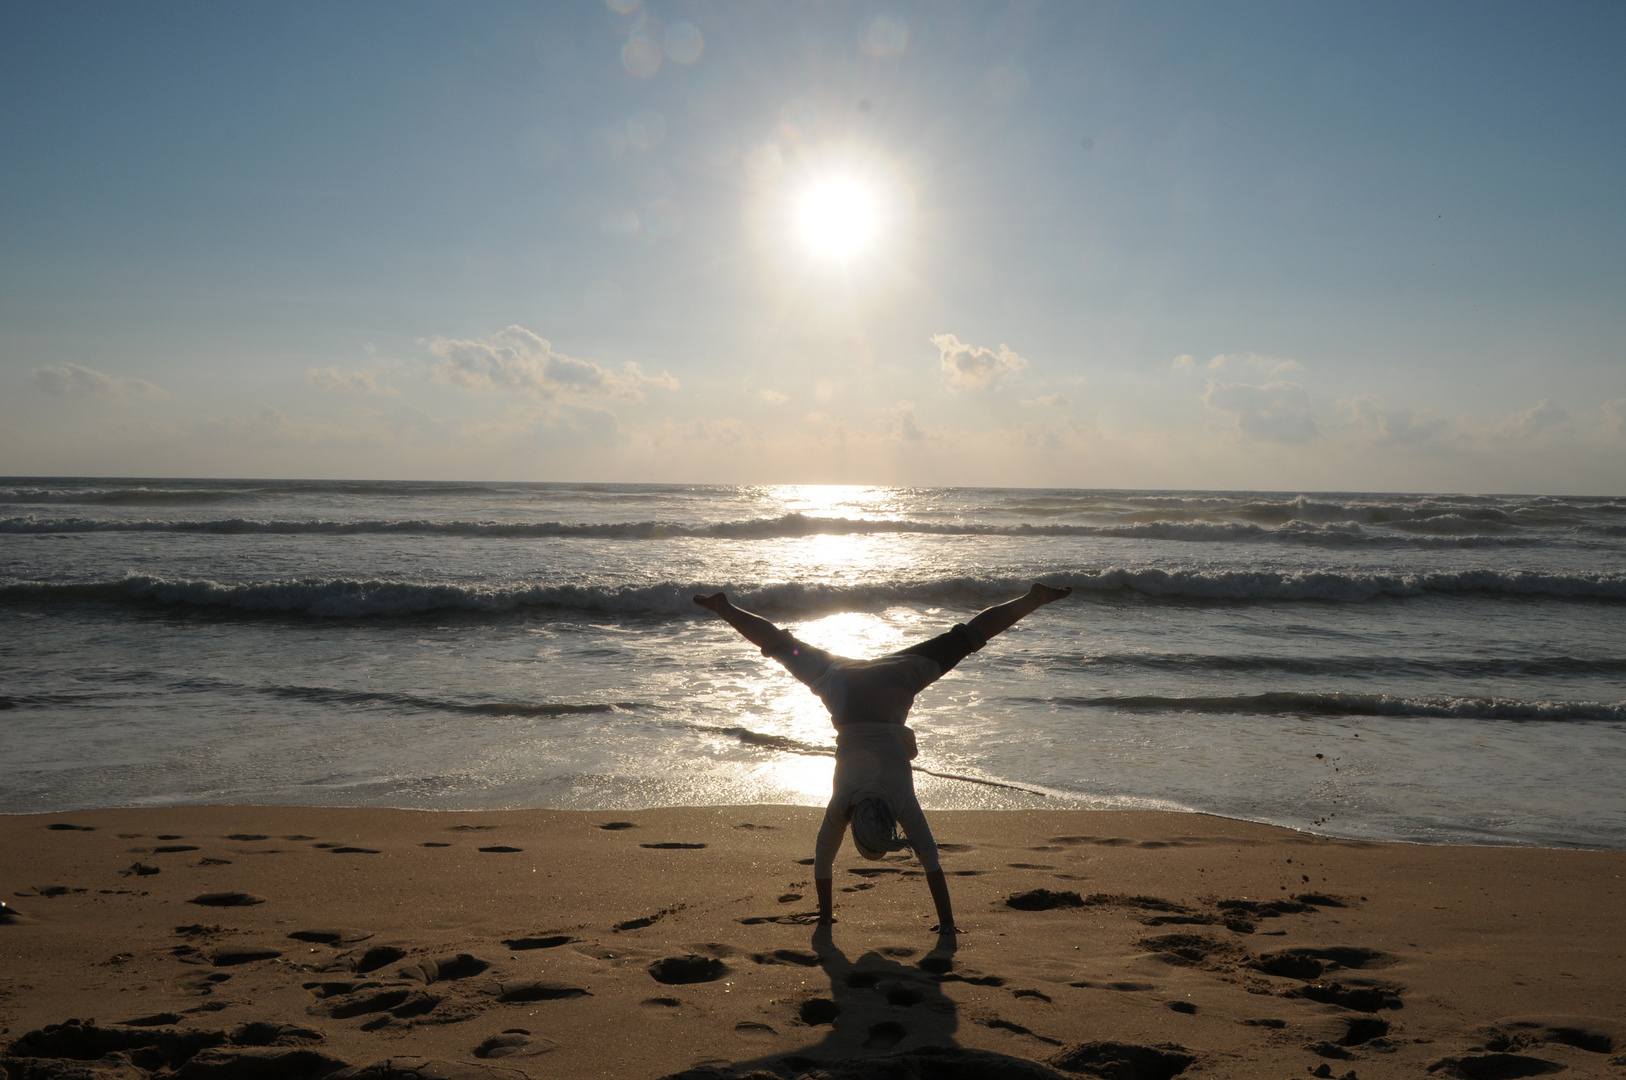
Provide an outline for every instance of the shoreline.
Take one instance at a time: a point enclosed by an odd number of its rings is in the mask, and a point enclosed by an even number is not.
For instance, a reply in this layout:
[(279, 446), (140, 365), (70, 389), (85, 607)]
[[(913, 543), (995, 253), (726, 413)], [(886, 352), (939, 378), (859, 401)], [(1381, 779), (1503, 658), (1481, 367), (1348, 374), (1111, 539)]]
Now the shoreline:
[[(932, 818), (952, 814), (1015, 814), (1024, 813), (1166, 815), (1177, 818), (1200, 818), (1270, 829), (1314, 840), (1452, 849), (1521, 850), (1564, 852), (1626, 852), (1626, 835), (1616, 847), (1580, 841), (1544, 842), (1514, 838), (1438, 839), (1356, 835), (1311, 831), (1305, 827), (1246, 817), (1235, 817), (1209, 810), (1168, 807), (1167, 800), (1124, 797), (1125, 802), (1165, 803), (1158, 806), (1078, 806), (1107, 799), (1049, 793), (1002, 782), (976, 780), (971, 782), (1051, 799), (1060, 805), (1052, 808), (1040, 803), (1029, 805), (941, 807), (922, 799), (924, 811)], [(94, 807), (51, 811), (0, 811), (0, 824), (13, 819), (66, 817), (94, 813), (143, 813), (170, 810), (289, 810), (307, 812), (396, 812), (412, 814), (584, 814), (619, 815), (669, 811), (746, 811), (759, 806), (811, 811), (822, 815), (824, 803), (745, 802), (714, 804), (669, 804), (633, 807), (428, 807), (382, 804), (354, 804), (198, 802)], [(940, 779), (963, 780), (960, 776), (927, 772), (927, 776)]]
[[(460, 811), (229, 805), (152, 807), (0, 816), (0, 896), (18, 914), (0, 921), (0, 1034), (13, 1063), (71, 1043), (79, 1054), (124, 1040), (124, 1059), (98, 1056), (105, 1074), (139, 1078), (161, 1034), (193, 1032), (197, 1075), (209, 1061), (269, 1056), (313, 1076), (390, 1059), (428, 1058), (471, 1076), (667, 1076), (689, 1069), (859, 1070), (885, 1056), (973, 1062), (989, 1076), (1016, 1075), (1023, 1061), (1061, 1076), (1087, 1075), (1102, 1043), (1190, 1058), (1178, 1076), (1345, 1075), (1470, 1075), (1498, 1052), (1600, 1076), (1626, 1068), (1626, 959), (1618, 945), (1626, 851), (1348, 840), (1189, 812), (1074, 810), (931, 811), (964, 937), (951, 947), (929, 932), (932, 905), (910, 858), (864, 863), (846, 846), (836, 868), (837, 923), (824, 937), (797, 917), (813, 908), (810, 857), (821, 809), (791, 805), (623, 810)], [(91, 1016), (98, 1025), (29, 1037), (49, 1025)], [(660, 982), (656, 972), (705, 981)]]

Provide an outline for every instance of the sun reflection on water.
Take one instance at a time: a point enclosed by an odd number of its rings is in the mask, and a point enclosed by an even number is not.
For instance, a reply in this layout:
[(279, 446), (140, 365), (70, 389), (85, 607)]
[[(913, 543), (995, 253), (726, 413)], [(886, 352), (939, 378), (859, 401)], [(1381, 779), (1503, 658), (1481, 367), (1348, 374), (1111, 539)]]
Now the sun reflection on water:
[(785, 513), (797, 513), (813, 517), (827, 517), (848, 516), (855, 512), (860, 516), (875, 512), (893, 500), (895, 492), (893, 488), (850, 485), (781, 485), (769, 489), (770, 494), (778, 499)]

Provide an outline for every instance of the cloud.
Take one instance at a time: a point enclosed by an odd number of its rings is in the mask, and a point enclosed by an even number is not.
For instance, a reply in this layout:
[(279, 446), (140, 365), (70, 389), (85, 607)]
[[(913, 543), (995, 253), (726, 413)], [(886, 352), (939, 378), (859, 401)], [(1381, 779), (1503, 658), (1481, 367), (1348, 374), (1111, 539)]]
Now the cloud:
[(307, 374), (308, 382), (318, 389), (329, 392), (348, 392), (399, 396), (399, 390), (380, 384), (376, 373), (368, 371), (355, 371), (345, 374), (334, 368), (319, 369), (311, 367)]
[(771, 404), (783, 404), (789, 400), (789, 396), (781, 392), (770, 389), (764, 389), (759, 391), (759, 396), (762, 400)]
[(1550, 400), (1544, 399), (1531, 408), (1512, 415), (1503, 422), (1498, 433), (1505, 437), (1526, 438), (1537, 436), (1547, 430), (1567, 423), (1570, 419), (1569, 414), (1562, 408), (1553, 404)]
[(948, 376), (951, 387), (981, 389), (1003, 380), (1007, 375), (1027, 369), (1027, 361), (1002, 343), (997, 353), (987, 348), (963, 343), (953, 334), (939, 334), (930, 336), (929, 341), (940, 349), (940, 366)]
[(428, 341), (429, 349), (440, 361), (435, 370), (435, 378), (471, 389), (499, 392), (518, 391), (547, 401), (600, 397), (641, 400), (647, 387), (677, 390), (678, 381), (665, 372), (658, 376), (646, 376), (635, 362), (626, 364), (620, 372), (555, 351), (547, 340), (515, 324), (486, 339), (469, 341), (437, 338)]
[(74, 363), (63, 363), (34, 369), (32, 375), (36, 386), (47, 392), (66, 397), (117, 399), (141, 397), (165, 398), (169, 396), (166, 391), (147, 381), (139, 378), (110, 376)]
[[(1215, 355), (1202, 367), (1206, 370), (1218, 372), (1222, 371), (1239, 372), (1249, 371), (1267, 374), (1277, 374), (1301, 369), (1301, 365), (1295, 360), (1270, 357), (1251, 352)], [(1174, 358), (1170, 370), (1194, 370), (1199, 365), (1191, 354), (1183, 354)]]
[(1258, 385), (1224, 383), (1210, 379), (1203, 401), (1211, 410), (1234, 416), (1241, 431), (1250, 436), (1267, 441), (1288, 444), (1304, 443), (1318, 437), (1320, 431), (1306, 391), (1298, 384), (1275, 382)]
[(1029, 399), (1020, 399), (1019, 404), (1028, 407), (1050, 407), (1067, 408), (1072, 406), (1072, 401), (1063, 394), (1057, 392)]
[(928, 435), (920, 425), (916, 416), (914, 403), (907, 401), (900, 401), (888, 411), (882, 421), (881, 428), (885, 433), (905, 442), (922, 442)]
[(1372, 444), (1422, 449), (1440, 449), (1459, 434), (1460, 426), (1435, 413), (1388, 406), (1376, 395), (1364, 395), (1349, 402), (1340, 402), (1338, 408), (1348, 413), (1350, 426)]

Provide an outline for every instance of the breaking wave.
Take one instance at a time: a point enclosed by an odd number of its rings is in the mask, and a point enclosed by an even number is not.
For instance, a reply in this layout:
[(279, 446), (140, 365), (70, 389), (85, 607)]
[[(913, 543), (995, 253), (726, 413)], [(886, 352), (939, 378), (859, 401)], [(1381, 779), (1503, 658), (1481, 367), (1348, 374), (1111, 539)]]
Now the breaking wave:
[(1066, 697), (1052, 699), (1056, 705), (1134, 711), (1222, 714), (1287, 714), (1323, 716), (1452, 718), (1533, 721), (1626, 720), (1626, 702), (1542, 701), (1476, 697), (1416, 697), (1334, 692), (1273, 692), (1250, 695), (1171, 697), (1162, 696)]
[(159, 533), (214, 535), (402, 535), (499, 539), (596, 539), (618, 541), (652, 541), (685, 538), (759, 540), (852, 535), (908, 535), (1132, 539), (1198, 542), (1271, 541), (1327, 547), (1497, 547), (1553, 544), (1557, 540), (1604, 535), (1591, 528), (1576, 528), (1555, 537), (1551, 532), (1485, 532), (1469, 519), (1438, 520), (1422, 532), (1374, 531), (1372, 525), (1345, 520), (1315, 523), (1291, 520), (1269, 525), (1244, 521), (1155, 519), (1109, 523), (1012, 523), (825, 517), (792, 513), (776, 517), (708, 523), (651, 520), (619, 522), (517, 522), (411, 519), (318, 520), (265, 518), (129, 519), (27, 515), (0, 518), (0, 534)]
[[(778, 615), (880, 610), (895, 604), (983, 607), (1024, 591), (1030, 578), (968, 577), (855, 585), (789, 583), (758, 585), (669, 581), (637, 586), (553, 584), (459, 584), (378, 579), (324, 578), (285, 579), (236, 583), (130, 574), (116, 579), (78, 583), (16, 582), (0, 586), (0, 602), (70, 602), (155, 604), (250, 613), (280, 613), (332, 618), (408, 616), (433, 612), (509, 613), (527, 611), (586, 611), (665, 616), (696, 614), (692, 595), (723, 588), (745, 607)], [(1072, 586), (1081, 597), (1131, 596), (1164, 601), (1315, 602), (1348, 603), (1400, 598), (1463, 596), (1617, 601), (1626, 599), (1626, 573), (1563, 573), (1511, 570), (1475, 570), (1420, 572), (1176, 570), (1145, 568), (1108, 568), (1044, 575), (1052, 583)]]

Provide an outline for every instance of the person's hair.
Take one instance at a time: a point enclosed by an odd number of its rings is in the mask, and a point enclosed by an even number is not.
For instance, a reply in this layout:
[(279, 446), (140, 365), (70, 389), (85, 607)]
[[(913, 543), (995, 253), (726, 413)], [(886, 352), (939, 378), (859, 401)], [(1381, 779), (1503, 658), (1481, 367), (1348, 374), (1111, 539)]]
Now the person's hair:
[(909, 842), (897, 835), (897, 823), (895, 813), (888, 800), (878, 796), (863, 799), (854, 805), (851, 820), (851, 830), (855, 846), (863, 858), (873, 861), (879, 860), (887, 853), (909, 848)]

